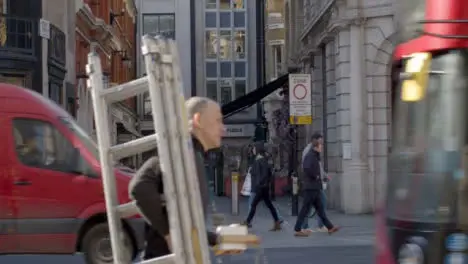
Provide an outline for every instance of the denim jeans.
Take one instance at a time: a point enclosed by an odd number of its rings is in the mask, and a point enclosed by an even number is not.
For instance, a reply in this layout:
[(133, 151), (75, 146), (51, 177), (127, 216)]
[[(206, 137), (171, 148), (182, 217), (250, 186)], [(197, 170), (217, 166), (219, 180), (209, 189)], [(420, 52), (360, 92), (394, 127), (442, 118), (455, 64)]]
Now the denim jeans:
[[(324, 226), (322, 219), (316, 214), (315, 213), (315, 210), (311, 210), (309, 216), (304, 221), (302, 227), (302, 229), (309, 229), (309, 227), (308, 218), (315, 214), (315, 217), (317, 218), (317, 224), (318, 228), (323, 228)], [(326, 197), (324, 189), (323, 191), (322, 189), (321, 193), (323, 205), (324, 208), (326, 208)]]
[[(248, 204), (248, 212), (250, 212), (252, 203), (254, 199), (255, 195), (255, 193), (251, 192), (249, 197)], [(280, 221), (283, 221), (283, 219), (279, 212), (279, 211), (276, 205), (274, 204), (273, 204), (275, 208), (275, 209)]]

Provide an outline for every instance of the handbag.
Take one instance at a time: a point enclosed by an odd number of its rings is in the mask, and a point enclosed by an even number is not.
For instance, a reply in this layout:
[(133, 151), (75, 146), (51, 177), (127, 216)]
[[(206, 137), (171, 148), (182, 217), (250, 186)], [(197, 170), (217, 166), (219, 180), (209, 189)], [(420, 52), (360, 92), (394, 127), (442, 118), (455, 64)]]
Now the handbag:
[(249, 169), (244, 180), (243, 187), (242, 185), (241, 195), (246, 196), (250, 196), (251, 192), (251, 180), (250, 167)]

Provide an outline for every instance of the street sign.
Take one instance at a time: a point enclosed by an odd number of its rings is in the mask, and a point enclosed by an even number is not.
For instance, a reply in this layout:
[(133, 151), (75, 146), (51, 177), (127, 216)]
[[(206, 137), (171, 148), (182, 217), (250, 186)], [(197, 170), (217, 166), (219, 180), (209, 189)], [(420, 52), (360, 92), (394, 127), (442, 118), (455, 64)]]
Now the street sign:
[(289, 103), (290, 119), (289, 117), (290, 124), (305, 125), (312, 124), (312, 107), (311, 84), (311, 78), (310, 74), (289, 74)]

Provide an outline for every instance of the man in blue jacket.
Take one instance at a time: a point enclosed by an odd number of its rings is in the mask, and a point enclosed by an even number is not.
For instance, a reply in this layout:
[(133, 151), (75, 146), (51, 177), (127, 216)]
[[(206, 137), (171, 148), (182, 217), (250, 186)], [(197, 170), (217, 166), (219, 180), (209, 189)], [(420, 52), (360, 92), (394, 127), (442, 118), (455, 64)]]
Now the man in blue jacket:
[(322, 136), (318, 134), (314, 134), (311, 141), (311, 147), (307, 154), (305, 155), (303, 163), (303, 177), (302, 184), (303, 198), (304, 198), (302, 207), (297, 218), (295, 226), (295, 236), (305, 237), (309, 235), (309, 233), (302, 229), (303, 223), (308, 216), (312, 207), (314, 207), (318, 216), (322, 219), (323, 223), (328, 230), (329, 235), (339, 230), (339, 227), (334, 226), (330, 221), (326, 215), (321, 194), (323, 188), (322, 183), (320, 160), (320, 154), (323, 148)]

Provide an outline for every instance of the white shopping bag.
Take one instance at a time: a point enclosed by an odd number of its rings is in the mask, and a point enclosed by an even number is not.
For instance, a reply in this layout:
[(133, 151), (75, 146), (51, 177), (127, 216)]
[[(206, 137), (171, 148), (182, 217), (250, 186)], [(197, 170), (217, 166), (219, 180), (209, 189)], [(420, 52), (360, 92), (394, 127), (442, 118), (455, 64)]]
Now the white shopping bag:
[(251, 192), (251, 180), (250, 167), (248, 171), (248, 172), (245, 178), (241, 192), (241, 195), (246, 196), (250, 196)]

